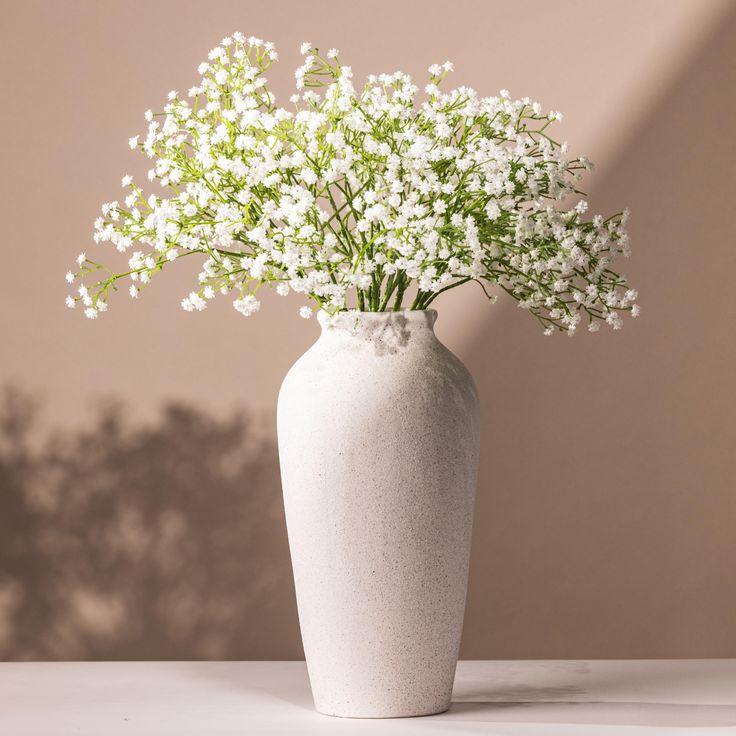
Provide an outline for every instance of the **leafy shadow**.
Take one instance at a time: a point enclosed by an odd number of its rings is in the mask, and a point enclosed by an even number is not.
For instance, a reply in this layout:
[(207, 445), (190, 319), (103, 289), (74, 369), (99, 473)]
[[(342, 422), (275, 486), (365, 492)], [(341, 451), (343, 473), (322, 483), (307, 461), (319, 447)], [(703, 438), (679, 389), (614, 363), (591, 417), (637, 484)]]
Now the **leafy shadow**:
[(221, 419), (181, 403), (168, 403), (152, 425), (133, 424), (120, 405), (108, 402), (85, 429), (63, 431), (43, 429), (37, 400), (17, 388), (9, 387), (0, 392), (0, 660), (157, 659), (288, 659), (301, 652), (281, 497), (276, 448), (270, 434), (244, 411)]

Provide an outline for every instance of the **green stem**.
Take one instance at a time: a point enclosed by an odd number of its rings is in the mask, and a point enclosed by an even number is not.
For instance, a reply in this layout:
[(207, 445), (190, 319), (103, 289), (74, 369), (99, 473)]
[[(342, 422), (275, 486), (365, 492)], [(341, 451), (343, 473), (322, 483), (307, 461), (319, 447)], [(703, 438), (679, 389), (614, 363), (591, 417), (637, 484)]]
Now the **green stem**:
[(387, 281), (385, 294), (379, 306), (379, 311), (385, 311), (389, 301), (396, 288), (397, 283), (396, 282), (393, 274), (389, 276)]
[(398, 290), (395, 302), (394, 301), (393, 311), (399, 311), (402, 307), (403, 296), (407, 286), (404, 275), (399, 277), (399, 283)]

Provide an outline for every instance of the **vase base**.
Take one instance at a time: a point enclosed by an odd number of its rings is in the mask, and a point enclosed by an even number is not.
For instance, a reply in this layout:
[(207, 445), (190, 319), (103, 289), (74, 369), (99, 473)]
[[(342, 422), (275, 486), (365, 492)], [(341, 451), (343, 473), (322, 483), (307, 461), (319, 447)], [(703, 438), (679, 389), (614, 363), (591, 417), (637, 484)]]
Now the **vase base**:
[(390, 719), (413, 718), (426, 717), (440, 714), (449, 711), (450, 704), (437, 708), (426, 710), (421, 709), (416, 711), (409, 709), (384, 713), (363, 713), (337, 712), (326, 709), (316, 708), (316, 712), (327, 717), (360, 720), (358, 719), (373, 720)]

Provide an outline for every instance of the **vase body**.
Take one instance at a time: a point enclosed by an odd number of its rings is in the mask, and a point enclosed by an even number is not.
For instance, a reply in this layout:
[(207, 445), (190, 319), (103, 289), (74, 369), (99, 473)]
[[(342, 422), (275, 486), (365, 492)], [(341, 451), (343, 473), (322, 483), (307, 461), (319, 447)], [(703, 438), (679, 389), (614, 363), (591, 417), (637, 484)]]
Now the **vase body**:
[(441, 712), (449, 708), (464, 615), (479, 446), (478, 398), (472, 378), (460, 361), (436, 339), (433, 329), (436, 312), (429, 310), (340, 315), (332, 320), (320, 313), (322, 336), (291, 368), (281, 388), (278, 405), (278, 440), (286, 516), (302, 637), (316, 710), (327, 715), (371, 718), (416, 716)]

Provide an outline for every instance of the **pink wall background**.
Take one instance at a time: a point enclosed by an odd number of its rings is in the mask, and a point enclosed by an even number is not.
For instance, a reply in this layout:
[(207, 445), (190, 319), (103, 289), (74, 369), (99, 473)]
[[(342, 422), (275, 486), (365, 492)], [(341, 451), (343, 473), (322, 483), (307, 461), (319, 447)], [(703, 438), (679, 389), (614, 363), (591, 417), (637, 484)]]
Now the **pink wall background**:
[(178, 307), (193, 275), (185, 269), (163, 278), (136, 304), (122, 295), (103, 319), (91, 322), (64, 308), (64, 274), (79, 251), (96, 252), (90, 229), (101, 202), (118, 196), (122, 173), (144, 173), (146, 164), (128, 150), (126, 139), (144, 129), (143, 110), (162, 106), (167, 90), (190, 87), (198, 63), (221, 37), (237, 29), (275, 41), (282, 59), (269, 76), (278, 94), (289, 95), (301, 40), (338, 48), (357, 76), (401, 68), (422, 79), (428, 64), (448, 58), (455, 62), (454, 81), (490, 94), (503, 87), (565, 113), (562, 135), (599, 165), (587, 182), (593, 211), (631, 207), (634, 256), (625, 269), (641, 291), (642, 317), (621, 332), (544, 340), (532, 320), (504, 300), (489, 308), (473, 289), (460, 289), (439, 299), (438, 335), (473, 371), (482, 397), (484, 443), (463, 653), (465, 658), (736, 657), (736, 533), (734, 338), (734, 235), (729, 215), (736, 197), (733, 121), (736, 116), (736, 3), (711, 0), (525, 3), (469, 2), (344, 3), (330, 15), (298, 2), (71, 2), (4, 3), (0, 48), (4, 73), (2, 212), (3, 285), (0, 298), (0, 659), (293, 658), (301, 656), (274, 444), (277, 387), (288, 368), (316, 337), (318, 325), (298, 319), (298, 300), (269, 298), (258, 315), (246, 321), (224, 300), (202, 314), (188, 315)]

